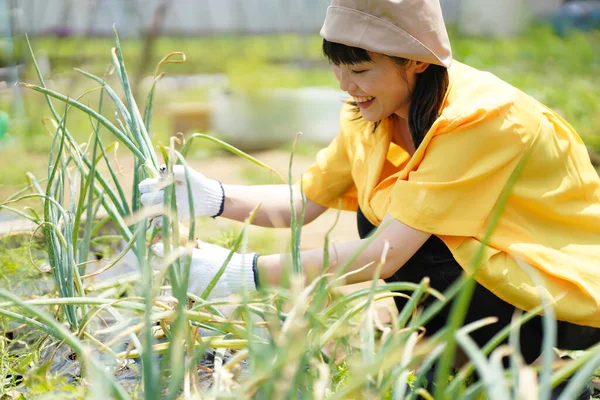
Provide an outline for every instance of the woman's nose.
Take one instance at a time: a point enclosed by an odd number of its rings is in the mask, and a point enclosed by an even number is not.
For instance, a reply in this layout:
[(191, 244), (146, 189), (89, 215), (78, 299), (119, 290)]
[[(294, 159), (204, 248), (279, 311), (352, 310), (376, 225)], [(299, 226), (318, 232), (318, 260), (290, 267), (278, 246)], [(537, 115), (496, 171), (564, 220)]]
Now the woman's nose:
[(340, 85), (340, 89), (343, 91), (350, 92), (357, 88), (356, 87), (356, 86), (350, 77), (348, 73), (347, 73), (342, 70), (341, 70), (336, 73), (336, 77), (338, 78)]

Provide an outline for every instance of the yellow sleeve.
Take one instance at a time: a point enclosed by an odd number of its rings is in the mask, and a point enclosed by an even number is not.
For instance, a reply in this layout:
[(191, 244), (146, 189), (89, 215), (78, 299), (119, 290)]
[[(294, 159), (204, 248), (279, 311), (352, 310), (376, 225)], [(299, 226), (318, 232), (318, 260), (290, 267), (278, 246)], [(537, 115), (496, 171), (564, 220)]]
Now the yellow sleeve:
[(426, 146), (424, 155), (416, 170), (412, 171), (406, 180), (398, 180), (395, 184), (387, 212), (402, 222), (414, 228), (437, 235), (460, 236), (477, 236), (483, 228), (508, 180), (524, 153), (526, 146), (520, 135), (521, 124), (516, 124), (513, 118), (497, 111), (484, 113), (463, 123), (457, 124), (448, 132), (433, 137)]
[(358, 203), (355, 189), (351, 173), (351, 165), (341, 132), (330, 144), (328, 147), (322, 150), (317, 154), (316, 161), (302, 176), (302, 187), (307, 198), (317, 203), (329, 208), (338, 208), (339, 201), (341, 198), (341, 209), (355, 211)]

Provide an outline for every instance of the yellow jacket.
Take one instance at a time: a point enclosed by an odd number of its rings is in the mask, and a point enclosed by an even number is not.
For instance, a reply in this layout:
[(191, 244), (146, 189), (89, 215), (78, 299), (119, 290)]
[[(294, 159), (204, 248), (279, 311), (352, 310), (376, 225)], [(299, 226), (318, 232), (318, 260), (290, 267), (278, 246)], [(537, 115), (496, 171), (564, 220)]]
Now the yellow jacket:
[[(356, 211), (358, 204), (372, 224), (379, 225), (386, 212), (413, 228), (439, 236), (447, 245), (460, 265), (469, 272), (473, 269), (473, 259), (480, 246), (498, 200), (520, 160), (527, 154), (527, 159), (511, 192), (498, 224), (485, 248), (485, 255), (476, 277), (478, 282), (504, 300), (527, 311), (540, 303), (540, 290), (545, 290), (554, 299), (557, 318), (577, 324), (600, 327), (600, 179), (590, 162), (585, 146), (573, 128), (558, 115), (529, 96), (492, 75), (454, 61), (450, 71), (450, 84), (441, 113), (412, 157), (402, 146), (392, 143), (392, 122), (386, 119), (373, 133), (373, 125), (358, 118), (350, 105), (345, 105), (341, 114), (341, 132), (328, 147), (319, 152), (316, 162), (302, 177), (303, 188), (308, 198), (327, 207), (337, 208), (340, 200), (343, 209)], [(533, 282), (532, 273), (543, 281), (541, 288)]]

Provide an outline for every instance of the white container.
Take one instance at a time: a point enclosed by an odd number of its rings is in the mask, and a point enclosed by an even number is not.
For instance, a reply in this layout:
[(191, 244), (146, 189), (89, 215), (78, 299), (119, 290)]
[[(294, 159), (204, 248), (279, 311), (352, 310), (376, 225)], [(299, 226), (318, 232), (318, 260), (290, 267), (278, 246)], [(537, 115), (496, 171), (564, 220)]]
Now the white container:
[(339, 113), (347, 94), (338, 90), (323, 88), (308, 87), (296, 89), (269, 89), (252, 92), (237, 91), (229, 89), (217, 89), (209, 92), (209, 100), (212, 112), (211, 119), (211, 129), (222, 139), (239, 148), (248, 151), (273, 148), (286, 143), (292, 143), (297, 133), (302, 131), (304, 138), (324, 144), (329, 143), (339, 132)]
[(502, 37), (518, 35), (523, 32), (527, 25), (531, 20), (531, 9), (529, 4), (529, 0), (462, 0), (459, 15), (459, 23), (458, 25), (460, 33), (467, 35), (490, 37)]
[(347, 93), (339, 90), (325, 88), (309, 87), (296, 90), (296, 96), (300, 103), (300, 130), (306, 138), (321, 144), (328, 144), (338, 135), (340, 127), (339, 121), (340, 115), (340, 111), (344, 103), (349, 97)]

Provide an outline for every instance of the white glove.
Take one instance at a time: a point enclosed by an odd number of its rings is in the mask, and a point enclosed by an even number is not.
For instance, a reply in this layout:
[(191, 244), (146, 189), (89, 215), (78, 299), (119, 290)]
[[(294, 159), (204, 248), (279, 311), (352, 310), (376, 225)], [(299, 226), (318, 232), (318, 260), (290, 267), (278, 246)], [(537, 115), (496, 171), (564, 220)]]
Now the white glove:
[[(207, 299), (224, 298), (236, 293), (242, 292), (245, 286), (249, 292), (256, 290), (255, 275), (258, 253), (250, 253), (244, 254), (234, 253), (220, 278), (209, 295)], [(188, 292), (200, 296), (220, 269), (231, 251), (215, 245), (205, 243), (198, 240), (200, 249), (192, 248), (192, 254), (188, 285)], [(163, 257), (164, 251), (163, 243), (159, 242), (151, 247), (158, 256)], [(179, 251), (180, 263), (186, 263), (187, 249), (180, 246)]]
[[(194, 212), (196, 217), (202, 216), (217, 217), (223, 212), (224, 200), (224, 189), (219, 181), (207, 178), (202, 174), (188, 167), (190, 177), (190, 181), (193, 197)], [(149, 178), (142, 181), (138, 186), (139, 191), (142, 193), (141, 202), (144, 206), (150, 206), (163, 204), (165, 182), (166, 178), (166, 167), (162, 166), (160, 170), (161, 177), (157, 179)], [(185, 170), (183, 165), (175, 165), (173, 168), (173, 176), (175, 184), (175, 191), (178, 215), (179, 218), (188, 222), (191, 218), (185, 174)]]

